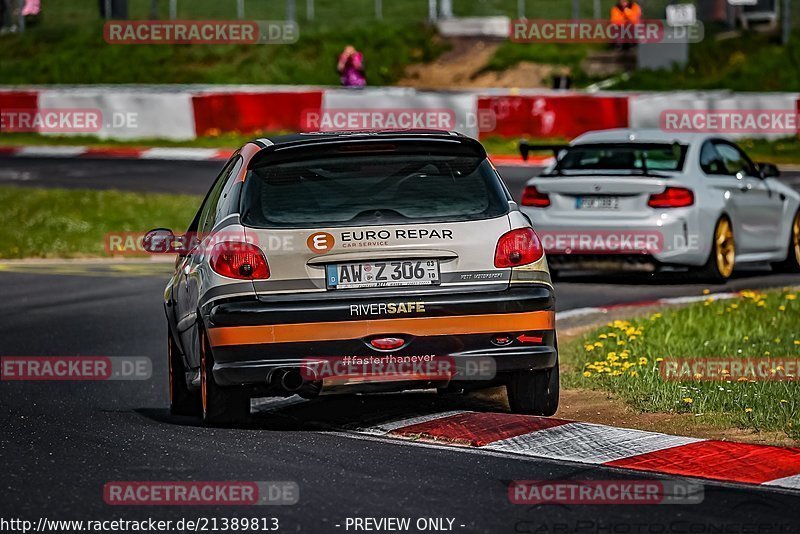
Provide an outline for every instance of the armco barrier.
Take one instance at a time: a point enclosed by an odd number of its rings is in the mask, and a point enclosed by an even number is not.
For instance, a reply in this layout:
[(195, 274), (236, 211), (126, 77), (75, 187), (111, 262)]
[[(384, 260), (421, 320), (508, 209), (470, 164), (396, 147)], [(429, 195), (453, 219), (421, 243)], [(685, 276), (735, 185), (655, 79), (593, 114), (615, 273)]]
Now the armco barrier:
[(192, 105), (197, 136), (226, 132), (250, 133), (276, 131), (300, 131), (303, 113), (312, 110), (319, 111), (322, 105), (323, 90), (287, 92), (280, 91), (215, 93), (196, 95), (192, 96)]
[(496, 121), (495, 130), (481, 134), (508, 137), (530, 136), (536, 138), (545, 138), (560, 137), (569, 139), (591, 130), (628, 127), (629, 121), (628, 96), (594, 96), (579, 94), (570, 94), (561, 96), (547, 95), (502, 95), (478, 98), (478, 109), (493, 111)]
[[(643, 93), (630, 96), (630, 127), (635, 128), (660, 128), (660, 114), (666, 110), (733, 111), (756, 110), (795, 110), (800, 112), (800, 99), (798, 93), (734, 93), (726, 91), (714, 91), (712, 92), (687, 92)], [(787, 135), (764, 132), (756, 137), (773, 138), (785, 137)], [(731, 137), (753, 137), (753, 134), (745, 134), (725, 133)]]
[(89, 86), (77, 88), (63, 88), (46, 89), (39, 92), (38, 104), (40, 109), (69, 108), (99, 110), (102, 115), (102, 127), (95, 135), (102, 139), (112, 139), (129, 140), (153, 138), (160, 138), (179, 141), (196, 138), (190, 94), (184, 91), (165, 91), (159, 88), (133, 88), (109, 89)]
[[(122, 87), (69, 86), (0, 87), (0, 110), (19, 109), (99, 109), (103, 116), (103, 126), (97, 134), (100, 138), (129, 140), (158, 138), (176, 140), (189, 140), (199, 136), (236, 132), (256, 135), (260, 132), (302, 131), (304, 114), (312, 111), (405, 109), (452, 110), (458, 130), (468, 135), (483, 138), (490, 136), (549, 138), (571, 138), (590, 130), (625, 127), (658, 128), (661, 111), (668, 109), (729, 110), (800, 110), (797, 93), (734, 93), (727, 91), (656, 93), (588, 93), (527, 89), (519, 90), (496, 88), (460, 91), (422, 91), (409, 88), (373, 87), (357, 90), (302, 86), (207, 86), (191, 85), (135, 86), (127, 85)], [(484, 120), (487, 112), (493, 116), (489, 128)], [(135, 118), (133, 124), (124, 120), (128, 115)], [(759, 137), (778, 137), (759, 133)]]

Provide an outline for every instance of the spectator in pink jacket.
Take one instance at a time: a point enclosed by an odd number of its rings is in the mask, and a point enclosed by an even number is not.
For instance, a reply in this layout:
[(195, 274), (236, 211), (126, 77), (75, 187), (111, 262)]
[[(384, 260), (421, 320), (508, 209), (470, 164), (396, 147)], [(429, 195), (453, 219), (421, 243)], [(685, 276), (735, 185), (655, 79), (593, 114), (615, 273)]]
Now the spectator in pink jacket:
[(359, 52), (352, 46), (348, 45), (340, 55), (338, 61), (337, 70), (340, 75), (341, 84), (345, 87), (362, 87), (366, 85), (363, 62), (363, 54)]

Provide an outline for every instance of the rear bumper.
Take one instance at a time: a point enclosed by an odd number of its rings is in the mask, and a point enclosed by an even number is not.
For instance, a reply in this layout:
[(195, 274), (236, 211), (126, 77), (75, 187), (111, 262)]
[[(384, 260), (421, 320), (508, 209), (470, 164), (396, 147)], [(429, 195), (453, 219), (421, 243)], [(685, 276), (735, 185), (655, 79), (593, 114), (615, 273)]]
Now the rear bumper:
[[(234, 300), (212, 306), (204, 317), (215, 361), (214, 378), (219, 385), (270, 385), (275, 372), (296, 369), (305, 373), (316, 358), (407, 358), (427, 356), (446, 358), (460, 370), (491, 360), (494, 374), (469, 377), (459, 373), (444, 382), (464, 380), (497, 381), (511, 371), (553, 368), (557, 361), (553, 290), (545, 284), (521, 284), (505, 291), (494, 292), (421, 296), (387, 296), (383, 298), (324, 299), (298, 298), (265, 301), (249, 300)], [(381, 337), (394, 337), (403, 340), (402, 346), (390, 351), (377, 350), (369, 342)], [(498, 343), (497, 334), (507, 338)]]
[(652, 263), (656, 265), (674, 265), (697, 266), (704, 264), (710, 250), (709, 237), (700, 232), (696, 211), (691, 208), (677, 208), (673, 210), (662, 210), (646, 217), (615, 217), (616, 214), (599, 214), (591, 218), (557, 213), (547, 213), (547, 209), (523, 209), (531, 218), (545, 248), (550, 263), (577, 263), (570, 260), (570, 256), (577, 256), (582, 262), (591, 257), (599, 262), (637, 265), (641, 263)]

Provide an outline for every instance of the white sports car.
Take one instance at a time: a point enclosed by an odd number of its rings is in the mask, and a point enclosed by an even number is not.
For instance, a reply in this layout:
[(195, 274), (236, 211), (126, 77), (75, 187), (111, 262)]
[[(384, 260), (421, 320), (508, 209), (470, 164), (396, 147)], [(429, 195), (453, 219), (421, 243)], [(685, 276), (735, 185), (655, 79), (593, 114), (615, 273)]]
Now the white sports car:
[(775, 165), (753, 162), (737, 144), (719, 135), (695, 134), (674, 135), (655, 130), (616, 129), (586, 133), (567, 145), (544, 147), (521, 142), (520, 149), (526, 159), (530, 150), (550, 148), (557, 154), (555, 161), (540, 175), (527, 182), (521, 203), (523, 212), (528, 215), (541, 238), (552, 270), (630, 267), (650, 271), (679, 266), (699, 270), (707, 278), (721, 282), (730, 277), (736, 266), (771, 263), (775, 270), (800, 271), (800, 194), (776, 179), (779, 174)]

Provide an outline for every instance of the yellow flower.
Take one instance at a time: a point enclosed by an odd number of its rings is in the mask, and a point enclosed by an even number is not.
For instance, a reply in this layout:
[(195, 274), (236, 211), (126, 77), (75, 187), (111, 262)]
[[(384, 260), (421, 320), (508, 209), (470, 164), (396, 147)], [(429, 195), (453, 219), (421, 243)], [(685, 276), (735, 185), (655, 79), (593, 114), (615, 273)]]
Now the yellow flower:
[(648, 363), (648, 359), (644, 357), (641, 357), (639, 360), (639, 365), (645, 365)]
[(585, 345), (585, 350), (586, 352), (590, 352), (594, 350), (594, 345), (588, 344), (590, 345)]
[(788, 404), (789, 401), (785, 399), (781, 399), (780, 402), (782, 404)]
[(591, 376), (591, 372), (587, 371), (586, 370), (583, 374), (583, 376), (588, 378), (589, 377)]
[(797, 297), (796, 294), (787, 294), (785, 298), (787, 299), (785, 300), (796, 300)]
[(702, 294), (707, 295), (711, 292), (710, 291), (709, 289), (704, 289), (702, 292)]
[(624, 340), (618, 340), (617, 342), (617, 346), (622, 346), (626, 345), (626, 341)]
[(599, 337), (599, 339), (606, 339), (607, 337), (607, 335), (605, 334), (601, 334), (597, 337)]
[(749, 336), (746, 335), (743, 337), (743, 341), (749, 341)]
[(603, 345), (603, 343), (598, 341), (594, 343), (594, 346), (597, 347), (602, 347)]
[(633, 377), (637, 377), (638, 376), (638, 372), (634, 370), (629, 372), (629, 376)]
[(786, 309), (784, 305), (782, 305), (778, 307), (779, 311), (785, 311), (785, 309)]
[(683, 400), (684, 403), (688, 404), (692, 404), (693, 402), (693, 398), (689, 397), (685, 397)]
[(663, 360), (665, 359), (660, 357), (655, 359), (656, 362), (659, 363), (663, 361), (665, 361)]
[(752, 413), (753, 411), (753, 409), (751, 408), (745, 408), (744, 412), (745, 411), (747, 413)]

